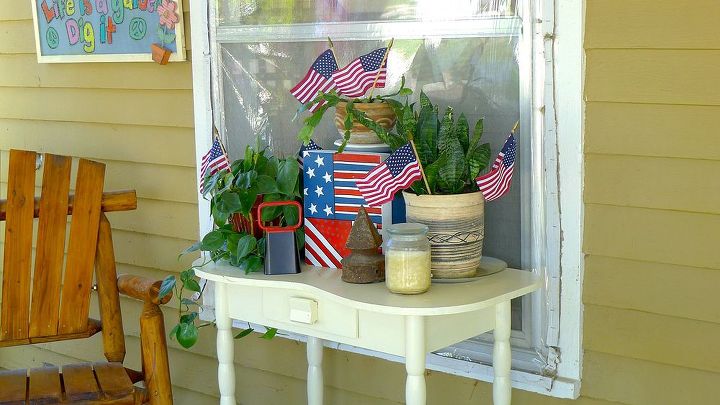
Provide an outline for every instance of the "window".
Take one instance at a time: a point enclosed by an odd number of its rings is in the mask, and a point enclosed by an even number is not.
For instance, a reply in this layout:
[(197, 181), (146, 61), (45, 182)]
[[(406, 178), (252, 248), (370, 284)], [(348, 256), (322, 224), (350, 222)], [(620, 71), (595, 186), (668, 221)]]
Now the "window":
[[(565, 173), (557, 157), (564, 147), (556, 135), (565, 121), (557, 120), (559, 88), (555, 82), (554, 19), (542, 16), (553, 16), (553, 2), (536, 0), (371, 0), (360, 2), (337, 0), (229, 0), (211, 4), (206, 14), (204, 2), (192, 3), (193, 50), (205, 49), (204, 58), (193, 57), (198, 151), (207, 150), (210, 122), (216, 123), (232, 158), (239, 157), (245, 146), (259, 141), (272, 147), (274, 153), (288, 156), (298, 151), (296, 136), (302, 117), (292, 120), (299, 103), (287, 92), (303, 75), (316, 56), (328, 48), (327, 37), (331, 37), (340, 67), (359, 55), (385, 45), (388, 38), (396, 38), (388, 62), (387, 93), (398, 86), (403, 75), (409, 88), (426, 92), (435, 104), (449, 105), (466, 114), (471, 124), (485, 116), (485, 137), (496, 154), (516, 120), (520, 119), (518, 166), (510, 195), (486, 207), (486, 233), (483, 254), (506, 260), (510, 266), (546, 274), (547, 288), (542, 292), (513, 303), (513, 375), (515, 386), (560, 396), (576, 396), (579, 373), (579, 339), (577, 311), (560, 306), (561, 302), (579, 306), (579, 281), (561, 296), (561, 277), (579, 270), (579, 244), (570, 243), (574, 250), (565, 257), (560, 232), (579, 238), (579, 180)], [(428, 367), (481, 379), (491, 378), (492, 335), (482, 335), (440, 351), (428, 358)], [(576, 174), (580, 166), (579, 108), (568, 122), (568, 133), (575, 130), (576, 144), (568, 142), (568, 151), (578, 153), (566, 169)], [(324, 148), (330, 148), (339, 134), (327, 117), (313, 139)], [(563, 198), (570, 209), (566, 220), (578, 222), (563, 227)], [(205, 203), (201, 201), (201, 229), (207, 229)], [(562, 353), (562, 339), (575, 343), (568, 346), (573, 353)], [(208, 26), (209, 38), (197, 33), (197, 27)], [(580, 14), (574, 5), (562, 12)], [(563, 327), (572, 329), (576, 332), (561, 333)], [(570, 187), (565, 195), (565, 176)], [(569, 271), (560, 265), (563, 258)]]

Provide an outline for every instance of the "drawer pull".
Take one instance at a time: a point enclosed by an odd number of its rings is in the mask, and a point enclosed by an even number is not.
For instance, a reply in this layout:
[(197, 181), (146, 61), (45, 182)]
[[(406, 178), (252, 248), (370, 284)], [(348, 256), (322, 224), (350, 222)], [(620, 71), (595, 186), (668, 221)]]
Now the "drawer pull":
[(317, 322), (318, 306), (317, 302), (311, 299), (296, 297), (289, 297), (289, 306), (290, 310), (289, 319), (295, 322), (307, 324), (313, 324)]

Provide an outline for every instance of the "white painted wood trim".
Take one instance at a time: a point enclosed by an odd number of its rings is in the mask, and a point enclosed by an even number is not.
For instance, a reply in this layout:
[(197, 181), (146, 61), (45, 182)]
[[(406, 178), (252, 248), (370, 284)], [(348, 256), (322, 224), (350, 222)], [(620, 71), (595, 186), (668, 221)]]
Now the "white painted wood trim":
[(562, 238), (561, 242), (560, 311), (560, 332), (558, 346), (560, 357), (557, 364), (557, 379), (574, 382), (579, 388), (574, 392), (574, 399), (581, 393), (579, 389), (582, 370), (582, 349), (583, 309), (582, 298), (584, 263), (584, 256), (582, 250), (583, 239), (584, 209), (582, 200), (584, 172), (583, 159), (583, 121), (584, 113), (583, 90), (584, 60), (583, 42), (584, 24), (584, 1), (572, 0), (554, 0), (555, 27), (554, 32), (554, 66), (553, 77), (560, 79), (555, 81), (553, 98), (555, 103), (558, 148), (561, 224)]

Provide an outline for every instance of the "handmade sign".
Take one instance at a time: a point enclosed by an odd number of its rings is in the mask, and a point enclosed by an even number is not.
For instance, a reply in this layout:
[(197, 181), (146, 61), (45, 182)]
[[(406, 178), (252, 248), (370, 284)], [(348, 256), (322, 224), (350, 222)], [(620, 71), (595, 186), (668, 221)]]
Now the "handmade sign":
[(171, 61), (185, 60), (183, 16), (181, 0), (32, 0), (35, 34), (38, 62), (42, 63), (136, 61), (152, 61), (151, 48), (153, 44), (166, 50), (165, 58)]
[(361, 195), (355, 183), (358, 178), (362, 178), (374, 167), (381, 163), (387, 155), (374, 153), (337, 153), (327, 150), (304, 150), (303, 155), (303, 178), (305, 241), (305, 257), (306, 263), (321, 267), (340, 268), (342, 258), (347, 257), (351, 251), (345, 245), (360, 207), (364, 206), (371, 221), (379, 228), (385, 227), (394, 222), (404, 222), (404, 211), (397, 211), (393, 216), (393, 206), (400, 205), (395, 202), (385, 204), (380, 207), (369, 207)]

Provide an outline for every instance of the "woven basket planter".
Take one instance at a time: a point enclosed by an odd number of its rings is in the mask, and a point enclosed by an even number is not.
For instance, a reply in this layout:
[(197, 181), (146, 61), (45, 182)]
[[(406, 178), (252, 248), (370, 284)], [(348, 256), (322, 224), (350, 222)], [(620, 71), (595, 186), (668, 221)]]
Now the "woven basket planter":
[[(395, 125), (396, 120), (396, 116), (392, 108), (388, 103), (382, 102), (376, 103), (354, 103), (355, 109), (362, 111), (372, 120), (376, 122), (388, 131)], [(351, 136), (348, 143), (353, 144), (382, 144), (382, 142), (373, 131), (353, 120), (353, 126), (351, 130)], [(347, 115), (346, 108), (347, 102), (339, 102), (336, 107), (335, 116), (335, 124), (340, 134), (344, 136), (345, 130), (344, 123)]]
[(463, 278), (475, 276), (479, 267), (481, 258), (484, 234), (484, 201), (482, 193), (478, 192), (453, 195), (417, 195), (406, 192), (402, 193), (405, 198), (407, 222), (415, 222), (424, 224), (429, 227), (428, 238), (431, 244), (431, 270), (434, 278)]

